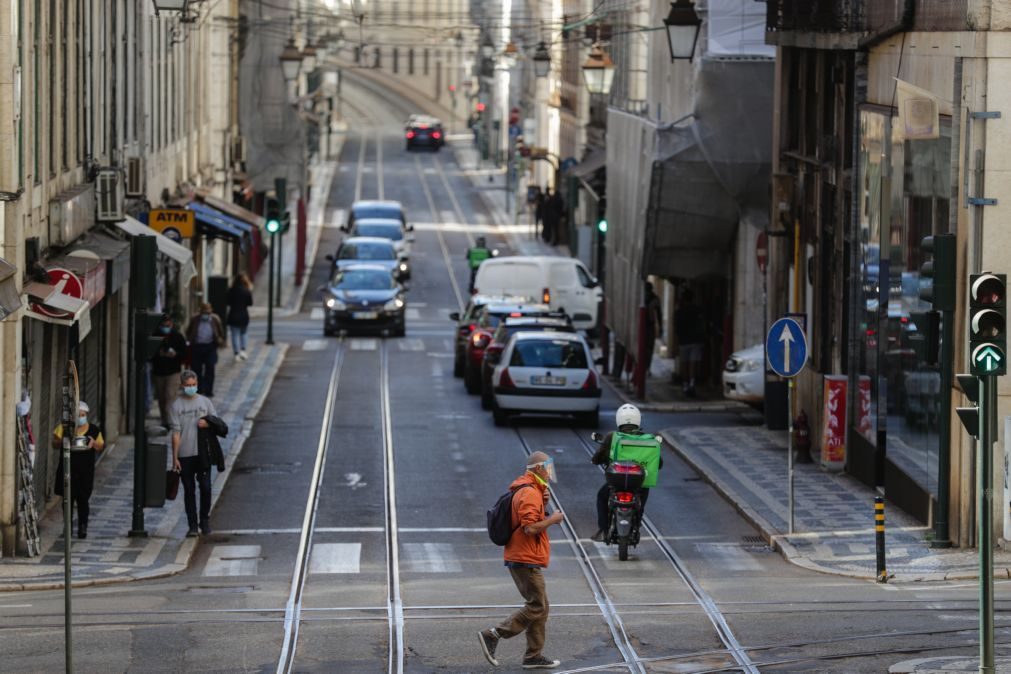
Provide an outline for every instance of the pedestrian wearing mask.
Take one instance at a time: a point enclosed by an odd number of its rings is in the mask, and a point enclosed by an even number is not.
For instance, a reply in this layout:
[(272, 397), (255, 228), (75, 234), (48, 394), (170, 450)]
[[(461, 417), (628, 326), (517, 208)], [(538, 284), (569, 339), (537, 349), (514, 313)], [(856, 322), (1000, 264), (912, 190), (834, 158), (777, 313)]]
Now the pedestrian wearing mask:
[[(213, 404), (208, 398), (198, 393), (198, 377), (195, 372), (187, 370), (182, 373), (182, 395), (174, 402), (171, 413), (173, 469), (179, 473), (184, 492), (184, 500), (188, 523), (187, 537), (198, 536), (198, 526), (205, 535), (211, 533), (209, 518), (211, 498), (210, 465), (201, 465), (199, 446), (199, 431), (210, 427), (204, 418), (216, 414)], [(197, 486), (200, 493), (198, 516), (196, 498)]]
[(499, 641), (526, 632), (527, 647), (522, 664), (523, 669), (553, 669), (561, 663), (546, 657), (542, 654), (549, 608), (542, 569), (548, 566), (550, 559), (550, 544), (547, 528), (564, 520), (559, 511), (547, 516), (544, 507), (550, 496), (547, 483), (556, 481), (553, 459), (543, 452), (533, 452), (527, 459), (526, 472), (510, 484), (513, 533), (504, 550), (505, 565), (525, 602), (524, 606), (496, 627), (479, 631), (479, 638), (482, 651), (490, 664), (498, 666), (495, 652)]
[[(105, 442), (100, 427), (89, 420), (90, 409), (86, 402), (80, 401), (78, 407), (78, 414), (75, 421), (75, 437), (84, 437), (88, 439), (86, 448), (71, 450), (70, 481), (71, 498), (77, 509), (78, 523), (78, 538), (86, 539), (90, 512), (89, 500), (93, 490), (96, 458), (97, 453), (104, 450)], [(62, 451), (64, 431), (62, 423), (54, 429), (52, 443), (54, 449), (61, 450), (55, 485), (55, 493), (65, 498), (63, 478), (63, 455)]]
[(234, 355), (237, 360), (247, 360), (246, 348), (247, 344), (246, 333), (250, 319), (248, 309), (253, 304), (252, 289), (252, 284), (247, 274), (241, 273), (235, 276), (232, 286), (228, 289), (227, 300), (228, 308), (226, 322), (230, 335)]
[(169, 413), (180, 387), (180, 374), (187, 347), (186, 339), (175, 327), (172, 317), (165, 313), (155, 334), (163, 338), (151, 360), (154, 391), (158, 404), (162, 426), (167, 429), (169, 425)]
[(218, 358), (217, 350), (225, 344), (225, 334), (221, 319), (213, 311), (212, 306), (208, 303), (202, 303), (200, 309), (200, 313), (192, 318), (187, 328), (187, 338), (190, 342), (192, 355), (192, 366), (199, 379), (200, 385), (200, 393), (210, 398), (214, 396), (215, 369)]

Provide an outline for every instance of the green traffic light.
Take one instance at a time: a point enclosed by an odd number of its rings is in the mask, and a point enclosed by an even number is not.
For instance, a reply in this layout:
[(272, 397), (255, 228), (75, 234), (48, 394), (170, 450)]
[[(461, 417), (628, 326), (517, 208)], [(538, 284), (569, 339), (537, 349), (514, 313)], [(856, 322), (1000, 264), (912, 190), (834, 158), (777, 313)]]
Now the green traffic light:
[(280, 221), (275, 219), (268, 219), (265, 224), (266, 231), (271, 234), (274, 234), (280, 231), (281, 227)]
[(606, 233), (608, 228), (608, 224), (606, 219), (601, 219), (597, 224), (598, 231), (602, 233)]

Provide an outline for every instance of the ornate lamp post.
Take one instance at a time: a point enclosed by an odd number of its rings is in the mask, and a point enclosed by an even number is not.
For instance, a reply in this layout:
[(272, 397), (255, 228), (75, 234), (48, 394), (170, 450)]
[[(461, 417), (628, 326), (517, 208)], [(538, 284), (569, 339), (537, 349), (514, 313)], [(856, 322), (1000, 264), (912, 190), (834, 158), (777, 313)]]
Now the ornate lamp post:
[(663, 22), (666, 29), (672, 62), (676, 60), (686, 60), (692, 62), (703, 19), (698, 16), (693, 3), (688, 0), (677, 0), (672, 2), (669, 15)]
[(609, 94), (614, 78), (614, 63), (608, 54), (599, 45), (595, 43), (582, 67), (583, 76), (588, 90), (592, 95), (605, 95)]

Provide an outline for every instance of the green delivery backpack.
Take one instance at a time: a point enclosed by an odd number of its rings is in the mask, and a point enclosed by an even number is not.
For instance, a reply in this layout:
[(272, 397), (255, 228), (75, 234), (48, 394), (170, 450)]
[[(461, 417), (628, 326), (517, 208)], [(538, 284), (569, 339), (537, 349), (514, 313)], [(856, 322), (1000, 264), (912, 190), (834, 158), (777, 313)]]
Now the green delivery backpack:
[(610, 453), (611, 461), (631, 461), (639, 464), (645, 468), (646, 472), (643, 488), (653, 488), (657, 483), (661, 453), (661, 443), (656, 437), (650, 434), (629, 434), (616, 431), (613, 435)]

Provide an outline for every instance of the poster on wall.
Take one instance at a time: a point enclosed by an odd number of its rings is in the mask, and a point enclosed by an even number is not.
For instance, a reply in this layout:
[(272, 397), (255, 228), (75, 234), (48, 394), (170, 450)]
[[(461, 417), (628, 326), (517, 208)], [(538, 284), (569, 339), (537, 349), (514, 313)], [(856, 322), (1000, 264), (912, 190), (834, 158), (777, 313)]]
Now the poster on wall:
[(846, 457), (847, 398), (847, 389), (848, 379), (847, 375), (824, 375), (824, 404), (822, 421), (821, 466), (831, 470), (842, 470), (844, 466)]

